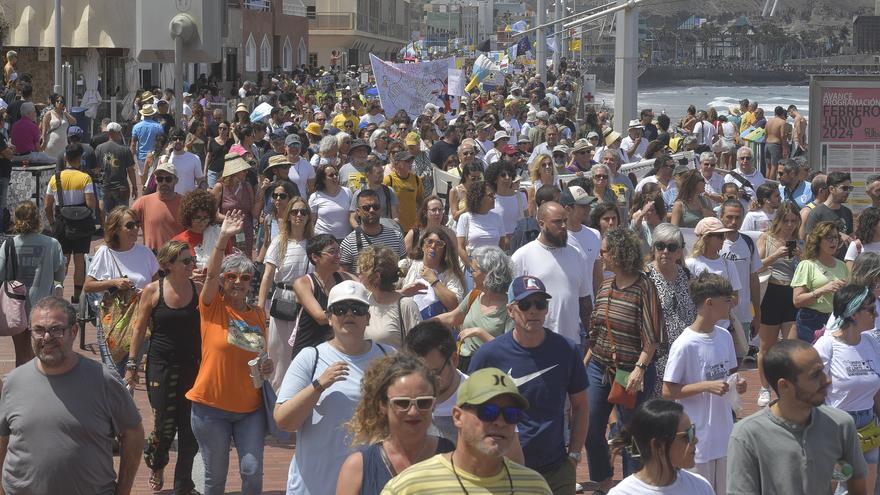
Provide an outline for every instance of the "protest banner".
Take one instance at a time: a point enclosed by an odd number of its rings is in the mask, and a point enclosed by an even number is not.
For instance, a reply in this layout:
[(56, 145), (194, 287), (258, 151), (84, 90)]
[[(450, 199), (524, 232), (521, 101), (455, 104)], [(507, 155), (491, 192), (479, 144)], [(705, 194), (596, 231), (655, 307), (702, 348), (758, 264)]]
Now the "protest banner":
[(391, 116), (400, 110), (404, 110), (413, 119), (417, 118), (424, 110), (426, 104), (431, 103), (441, 108), (457, 109), (457, 100), (447, 94), (449, 69), (454, 69), (455, 57), (450, 57), (438, 60), (404, 64), (399, 64), (384, 61), (370, 53), (371, 65), (379, 93), (381, 104), (387, 115)]

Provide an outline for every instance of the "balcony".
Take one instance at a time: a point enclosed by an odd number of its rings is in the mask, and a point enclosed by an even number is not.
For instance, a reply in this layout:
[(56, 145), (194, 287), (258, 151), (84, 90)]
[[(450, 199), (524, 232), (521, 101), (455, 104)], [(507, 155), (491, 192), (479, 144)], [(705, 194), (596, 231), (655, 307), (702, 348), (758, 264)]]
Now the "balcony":
[(283, 0), (282, 5), (282, 14), (286, 15), (304, 17), (306, 16), (306, 8), (301, 0)]
[(355, 30), (355, 13), (339, 13), (316, 13), (314, 17), (309, 19), (309, 31), (320, 30)]
[(248, 10), (261, 11), (270, 11), (271, 7), (271, 0), (242, 0), (242, 6)]

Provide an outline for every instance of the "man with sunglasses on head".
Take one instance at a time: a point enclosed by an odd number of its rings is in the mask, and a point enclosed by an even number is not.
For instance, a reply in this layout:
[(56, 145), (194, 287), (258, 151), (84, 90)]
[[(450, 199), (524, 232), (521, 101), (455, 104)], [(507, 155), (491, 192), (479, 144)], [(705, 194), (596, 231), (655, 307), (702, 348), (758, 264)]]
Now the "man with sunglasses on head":
[(355, 273), (360, 252), (367, 247), (372, 245), (388, 247), (401, 259), (407, 256), (402, 236), (399, 230), (384, 226), (380, 220), (381, 203), (377, 192), (371, 189), (363, 189), (357, 193), (357, 207), (356, 214), (361, 224), (355, 227), (343, 240), (340, 246), (341, 255), (340, 262), (350, 273)]
[[(137, 214), (144, 236), (144, 244), (155, 252), (166, 242), (185, 229), (179, 221), (179, 212), (182, 196), (175, 191), (175, 185), (177, 181), (177, 174), (176, 167), (171, 163), (165, 162), (158, 165), (154, 172), (156, 179), (157, 189), (155, 193), (144, 195), (134, 202), (132, 208)], [(235, 153), (226, 156), (239, 156)]]
[[(485, 343), (472, 358), (469, 369), (471, 375), (484, 368), (505, 369), (520, 392), (532, 405), (527, 416), (520, 417), (517, 423), (526, 466), (539, 472), (555, 494), (575, 495), (576, 467), (581, 458), (581, 451), (586, 439), (588, 415), (587, 390), (587, 377), (582, 354), (577, 348), (575, 342), (545, 327), (551, 297), (542, 281), (534, 276), (525, 275), (516, 278), (510, 285), (507, 310), (514, 322), (513, 330)], [(566, 401), (570, 402), (570, 422), (565, 421)], [(467, 403), (460, 389), (458, 403)], [(566, 435), (565, 426), (570, 423), (570, 435)], [(561, 208), (557, 203), (545, 203), (543, 207), (551, 205)], [(574, 253), (578, 260), (573, 263), (582, 263), (578, 254)]]
[(198, 156), (190, 152), (185, 150), (186, 131), (176, 128), (171, 131), (169, 138), (172, 148), (172, 150), (167, 161), (175, 167), (177, 180), (174, 187), (174, 191), (180, 195), (184, 195), (198, 187), (206, 187), (206, 184), (201, 161)]
[(383, 489), (382, 495), (414, 495), (428, 493), (507, 493), (521, 495), (548, 495), (553, 493), (540, 474), (507, 458), (517, 442), (516, 424), (521, 425), (530, 403), (518, 390), (514, 379), (500, 369), (489, 367), (475, 372), (460, 385), (452, 412), (452, 420), (458, 431), (456, 449), (451, 453), (437, 455), (410, 467), (391, 480)]
[(808, 234), (819, 222), (826, 221), (834, 222), (838, 227), (841, 239), (836, 257), (843, 260), (853, 232), (853, 215), (850, 209), (844, 206), (853, 188), (850, 174), (846, 172), (832, 172), (827, 175), (826, 183), (829, 193), (827, 199), (822, 203), (816, 205), (809, 214), (805, 223), (805, 230)]
[(274, 418), (280, 428), (287, 431), (296, 432), (296, 452), (290, 464), (286, 494), (291, 495), (321, 494), (334, 493), (341, 468), (348, 455), (350, 440), (345, 424), (352, 419), (356, 407), (361, 398), (361, 384), (364, 373), (372, 361), (392, 352), (392, 348), (364, 339), (364, 333), (370, 319), (368, 290), (360, 283), (348, 280), (337, 284), (329, 291), (327, 317), (333, 330), (333, 338), (313, 348), (305, 349), (295, 356), (283, 379), (274, 412)]

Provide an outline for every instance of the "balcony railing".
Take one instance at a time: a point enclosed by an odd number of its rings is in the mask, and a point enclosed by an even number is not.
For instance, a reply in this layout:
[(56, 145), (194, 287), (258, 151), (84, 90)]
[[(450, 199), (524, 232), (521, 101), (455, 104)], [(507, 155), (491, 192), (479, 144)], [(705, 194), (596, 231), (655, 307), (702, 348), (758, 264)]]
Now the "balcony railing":
[(269, 11), (271, 8), (271, 0), (242, 0), (242, 4), (244, 8), (251, 10), (260, 11)]
[(301, 0), (283, 0), (282, 7), (282, 14), (286, 15), (306, 17), (306, 8)]
[(355, 13), (317, 13), (314, 17), (309, 19), (309, 30), (355, 30)]
[(316, 13), (313, 18), (309, 17), (309, 30), (355, 30), (396, 39), (404, 40), (409, 38), (408, 26), (390, 23), (364, 14), (346, 13), (336, 13), (331, 12), (327, 13)]

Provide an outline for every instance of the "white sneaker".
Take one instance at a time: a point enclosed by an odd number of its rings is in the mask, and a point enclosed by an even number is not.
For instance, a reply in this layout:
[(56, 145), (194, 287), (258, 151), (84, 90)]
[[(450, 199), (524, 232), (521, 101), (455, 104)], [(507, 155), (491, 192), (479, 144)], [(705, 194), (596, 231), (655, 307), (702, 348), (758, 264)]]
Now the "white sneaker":
[(769, 388), (761, 387), (757, 401), (758, 407), (766, 407), (771, 401), (771, 394)]

